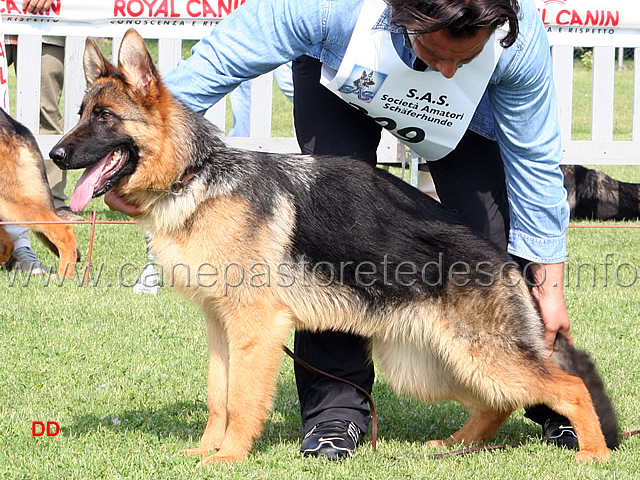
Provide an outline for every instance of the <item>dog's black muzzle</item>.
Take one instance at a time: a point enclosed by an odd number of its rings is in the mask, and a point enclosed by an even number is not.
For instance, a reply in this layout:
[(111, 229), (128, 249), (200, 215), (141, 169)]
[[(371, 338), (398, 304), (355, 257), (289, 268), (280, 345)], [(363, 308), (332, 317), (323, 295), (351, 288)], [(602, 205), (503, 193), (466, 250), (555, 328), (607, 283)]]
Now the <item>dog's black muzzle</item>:
[(68, 164), (68, 160), (71, 156), (72, 148), (63, 146), (58, 143), (53, 147), (49, 153), (49, 156), (54, 163), (60, 168), (65, 170), (73, 168)]

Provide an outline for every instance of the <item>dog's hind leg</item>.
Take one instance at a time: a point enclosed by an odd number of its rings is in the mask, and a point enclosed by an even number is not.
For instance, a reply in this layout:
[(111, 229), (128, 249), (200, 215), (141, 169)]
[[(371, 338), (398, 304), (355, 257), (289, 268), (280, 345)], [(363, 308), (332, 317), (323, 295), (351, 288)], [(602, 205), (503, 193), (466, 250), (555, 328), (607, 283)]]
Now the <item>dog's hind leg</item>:
[(544, 392), (543, 403), (547, 404), (550, 408), (568, 418), (576, 431), (580, 450), (575, 456), (578, 461), (605, 460), (609, 458), (610, 453), (607, 447), (600, 423), (587, 388), (581, 379), (568, 374), (549, 361), (549, 367), (551, 374), (551, 378), (544, 386)]
[(436, 440), (428, 441), (427, 445), (431, 447), (451, 446), (457, 444), (474, 445), (488, 442), (493, 437), (500, 426), (502, 425), (512, 412), (511, 410), (502, 411), (494, 410), (474, 404), (470, 404), (463, 404), (469, 413), (469, 417), (467, 421), (460, 429), (445, 440)]
[(238, 461), (247, 457), (255, 440), (259, 436), (272, 404), (272, 398), (275, 391), (276, 380), (282, 354), (282, 347), (292, 326), (289, 310), (266, 301), (255, 301), (248, 306), (235, 308), (225, 315), (223, 320), (229, 347), (229, 356), (226, 431), (220, 448), (214, 455), (204, 458), (202, 463)]
[(215, 313), (209, 311), (205, 313), (207, 329), (209, 358), (207, 381), (207, 405), (209, 417), (198, 448), (186, 450), (185, 454), (206, 456), (213, 455), (220, 447), (224, 439), (227, 423), (228, 368), (229, 364), (229, 356), (227, 336), (219, 318)]

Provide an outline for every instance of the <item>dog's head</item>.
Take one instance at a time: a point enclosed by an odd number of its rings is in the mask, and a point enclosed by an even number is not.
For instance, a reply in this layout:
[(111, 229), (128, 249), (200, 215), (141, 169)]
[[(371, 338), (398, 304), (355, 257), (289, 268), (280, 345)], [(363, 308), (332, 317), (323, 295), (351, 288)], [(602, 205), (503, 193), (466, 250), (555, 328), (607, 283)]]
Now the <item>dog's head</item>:
[(84, 56), (84, 71), (87, 83), (87, 89), (81, 106), (79, 123), (54, 146), (49, 155), (61, 169), (86, 169), (77, 184), (69, 205), (75, 210), (82, 210), (92, 198), (105, 194), (105, 202), (111, 207), (132, 216), (139, 216), (148, 204), (149, 190), (170, 188), (171, 182), (180, 177), (182, 166), (169, 149), (163, 148), (170, 133), (166, 131), (166, 126), (172, 115), (176, 102), (161, 81), (143, 40), (135, 30), (129, 29), (123, 38), (119, 52), (117, 69), (108, 62), (93, 39), (87, 38)]

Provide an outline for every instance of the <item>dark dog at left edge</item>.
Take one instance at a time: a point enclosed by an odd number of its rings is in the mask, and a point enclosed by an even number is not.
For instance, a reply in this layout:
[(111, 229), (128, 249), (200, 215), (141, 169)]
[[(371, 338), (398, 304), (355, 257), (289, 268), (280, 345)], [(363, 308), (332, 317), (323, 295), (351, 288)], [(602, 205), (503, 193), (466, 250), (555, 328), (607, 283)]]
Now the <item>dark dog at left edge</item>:
[[(153, 235), (150, 246), (165, 273), (182, 264), (170, 281), (184, 296), (199, 305), (206, 319), (209, 349), (207, 405), (210, 416), (198, 447), (190, 452), (203, 456), (203, 463), (246, 459), (271, 407), (283, 346), (291, 328), (350, 332), (368, 338), (375, 360), (394, 389), (425, 401), (456, 400), (470, 413), (467, 423), (447, 439), (431, 441), (432, 445), (485, 443), (516, 408), (543, 403), (569, 418), (578, 436), (577, 460), (605, 460), (617, 442), (615, 414), (592, 362), (559, 335), (551, 359), (545, 354), (542, 320), (522, 275), (505, 253), (460, 223), (453, 213), (392, 175), (354, 159), (250, 152), (226, 147), (214, 126), (173, 97), (162, 82), (141, 37), (132, 29), (122, 39), (117, 69), (106, 60), (93, 40), (88, 38), (83, 62), (88, 88), (82, 103), (80, 122), (49, 153), (59, 167), (70, 169), (85, 168), (70, 205), (80, 209), (93, 197), (104, 195), (106, 204), (133, 217)], [(197, 282), (198, 266), (207, 266), (208, 283)]]

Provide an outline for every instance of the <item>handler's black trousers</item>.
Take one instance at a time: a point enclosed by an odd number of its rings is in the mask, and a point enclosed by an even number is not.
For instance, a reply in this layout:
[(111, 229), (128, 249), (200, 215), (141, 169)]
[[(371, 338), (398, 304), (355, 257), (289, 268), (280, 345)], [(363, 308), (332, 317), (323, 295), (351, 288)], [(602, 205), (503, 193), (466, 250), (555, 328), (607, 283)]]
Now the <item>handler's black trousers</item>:
[[(506, 251), (509, 227), (509, 213), (503, 164), (497, 143), (468, 130), (456, 149), (440, 161), (430, 162), (429, 166), (441, 203), (457, 211), (462, 219)], [(293, 62), (295, 128), (298, 142), (303, 153), (355, 156), (372, 165), (376, 165), (376, 150), (380, 141), (381, 127), (372, 119), (349, 105), (319, 83), (321, 63), (316, 59), (304, 55)], [(329, 420), (342, 419), (355, 422), (364, 433), (368, 429), (370, 412), (364, 395), (353, 387), (307, 370), (296, 364), (295, 371), (301, 410), (303, 435), (317, 423)], [(367, 348), (367, 342), (361, 337), (335, 332), (312, 333), (301, 331), (296, 333), (294, 350), (296, 354), (317, 368), (355, 383), (370, 392), (374, 381), (374, 371)], [(553, 412), (542, 405), (529, 412), (527, 416), (542, 424)]]

